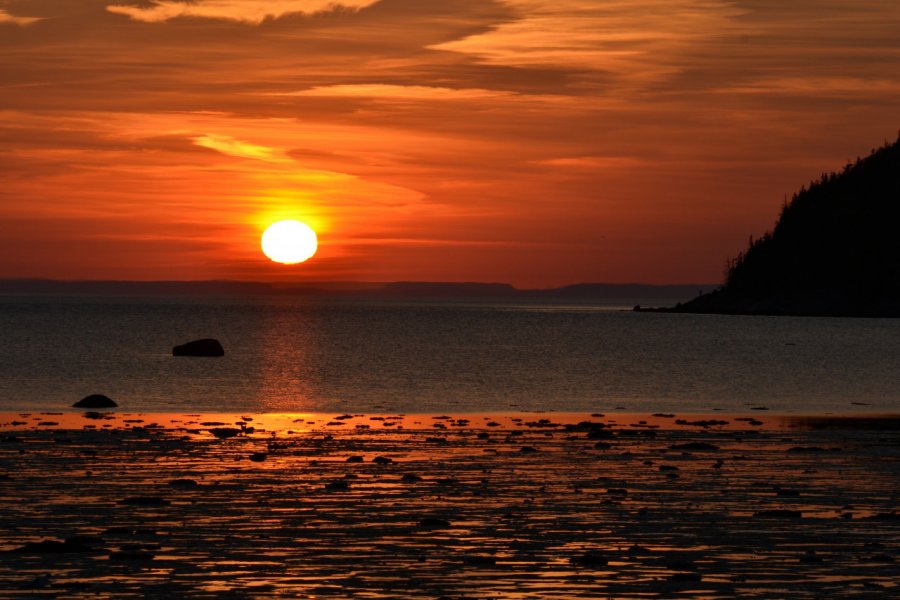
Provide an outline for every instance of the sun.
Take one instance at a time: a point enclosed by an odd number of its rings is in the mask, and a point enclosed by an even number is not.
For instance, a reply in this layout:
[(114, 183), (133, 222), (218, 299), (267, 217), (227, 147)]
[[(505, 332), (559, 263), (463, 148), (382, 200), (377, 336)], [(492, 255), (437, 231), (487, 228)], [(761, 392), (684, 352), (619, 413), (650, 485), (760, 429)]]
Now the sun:
[(306, 261), (315, 254), (318, 246), (316, 233), (307, 225), (295, 220), (284, 220), (271, 224), (262, 235), (261, 244), (263, 253), (273, 261), (285, 264), (294, 264)]

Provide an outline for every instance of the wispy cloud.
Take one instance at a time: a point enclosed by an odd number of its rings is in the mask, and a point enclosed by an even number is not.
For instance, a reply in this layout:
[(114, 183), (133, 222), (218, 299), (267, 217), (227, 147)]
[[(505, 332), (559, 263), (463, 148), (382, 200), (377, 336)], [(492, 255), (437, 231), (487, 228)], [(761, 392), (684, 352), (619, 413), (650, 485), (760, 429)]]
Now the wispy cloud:
[(357, 10), (375, 4), (378, 0), (199, 0), (195, 2), (172, 0), (154, 0), (150, 6), (129, 4), (113, 4), (106, 7), (109, 12), (125, 15), (135, 20), (147, 22), (161, 22), (184, 17), (231, 20), (253, 24), (258, 24), (268, 19), (276, 19), (289, 14), (312, 14), (342, 10)]
[(10, 14), (5, 9), (0, 9), (0, 24), (7, 23), (23, 26), (33, 23), (40, 20), (39, 18), (17, 16)]
[(317, 86), (307, 90), (275, 93), (270, 95), (293, 96), (328, 97), (370, 98), (387, 98), (425, 100), (466, 100), (509, 97), (519, 95), (508, 91), (473, 88), (452, 88), (436, 86), (382, 84), (377, 82), (367, 84), (348, 84), (325, 86)]
[(194, 143), (199, 146), (211, 149), (226, 155), (243, 158), (247, 158), (269, 162), (278, 163), (292, 162), (285, 154), (284, 151), (274, 148), (248, 143), (226, 135), (210, 134), (193, 137)]

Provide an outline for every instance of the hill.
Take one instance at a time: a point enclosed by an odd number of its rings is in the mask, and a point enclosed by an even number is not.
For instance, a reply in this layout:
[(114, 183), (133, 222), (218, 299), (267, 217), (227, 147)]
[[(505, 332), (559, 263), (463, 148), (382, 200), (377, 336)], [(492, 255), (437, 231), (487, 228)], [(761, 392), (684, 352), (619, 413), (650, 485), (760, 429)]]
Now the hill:
[(846, 166), (840, 173), (826, 174), (798, 192), (784, 206), (773, 230), (749, 244), (748, 248), (727, 264), (726, 281), (721, 288), (668, 310), (678, 312), (745, 314), (900, 317), (900, 140), (872, 151), (870, 155)]

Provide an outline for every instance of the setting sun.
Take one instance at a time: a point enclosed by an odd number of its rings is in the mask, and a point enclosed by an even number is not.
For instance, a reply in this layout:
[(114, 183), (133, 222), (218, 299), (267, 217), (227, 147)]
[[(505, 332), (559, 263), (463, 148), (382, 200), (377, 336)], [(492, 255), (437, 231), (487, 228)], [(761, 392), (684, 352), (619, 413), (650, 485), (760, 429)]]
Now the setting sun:
[(306, 224), (293, 220), (283, 220), (269, 226), (262, 235), (261, 244), (263, 253), (273, 261), (285, 264), (294, 264), (306, 261), (315, 254), (318, 246), (316, 233)]

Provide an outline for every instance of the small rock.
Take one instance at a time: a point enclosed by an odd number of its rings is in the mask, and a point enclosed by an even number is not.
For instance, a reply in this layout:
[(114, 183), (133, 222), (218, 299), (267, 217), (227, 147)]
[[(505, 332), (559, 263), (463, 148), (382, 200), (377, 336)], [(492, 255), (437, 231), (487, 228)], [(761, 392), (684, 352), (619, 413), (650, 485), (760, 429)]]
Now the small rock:
[(210, 338), (205, 338), (192, 341), (179, 345), (174, 346), (172, 352), (173, 356), (210, 357), (219, 357), (224, 356), (224, 350), (221, 344), (218, 340)]
[(126, 551), (113, 552), (109, 556), (109, 561), (141, 561), (152, 560), (156, 557), (152, 552), (139, 550), (130, 550)]
[(451, 526), (450, 522), (444, 519), (435, 517), (425, 517), (418, 522), (418, 526), (424, 528), (446, 528)]
[(187, 488), (198, 487), (199, 485), (197, 481), (192, 479), (183, 478), (181, 479), (175, 479), (168, 482), (168, 485), (173, 487), (180, 488)]
[(161, 497), (153, 496), (136, 496), (134, 497), (128, 497), (119, 501), (119, 504), (123, 505), (144, 506), (161, 506), (168, 505), (169, 501)]
[(802, 518), (802, 511), (787, 509), (769, 509), (767, 510), (756, 511), (754, 514), (755, 517), (764, 517), (787, 518)]
[(600, 552), (595, 550), (590, 550), (578, 556), (570, 558), (572, 564), (584, 567), (600, 567), (608, 565), (608, 558)]
[(242, 433), (242, 430), (238, 428), (213, 428), (208, 431), (214, 436), (220, 439), (224, 439), (234, 437)]
[(687, 442), (689, 443), (674, 444), (670, 445), (668, 449), (677, 450), (711, 451), (719, 450), (719, 446), (704, 442)]
[(698, 582), (702, 581), (702, 576), (697, 573), (687, 572), (675, 573), (669, 576), (668, 576), (667, 580), (673, 582)]
[(107, 396), (100, 394), (92, 394), (85, 397), (71, 406), (79, 408), (114, 408), (118, 406), (118, 404)]

